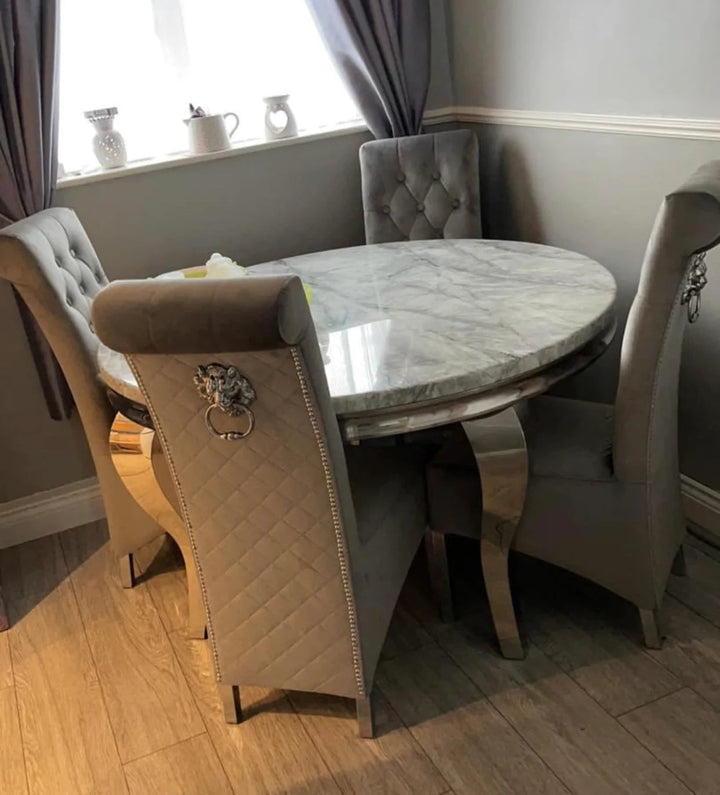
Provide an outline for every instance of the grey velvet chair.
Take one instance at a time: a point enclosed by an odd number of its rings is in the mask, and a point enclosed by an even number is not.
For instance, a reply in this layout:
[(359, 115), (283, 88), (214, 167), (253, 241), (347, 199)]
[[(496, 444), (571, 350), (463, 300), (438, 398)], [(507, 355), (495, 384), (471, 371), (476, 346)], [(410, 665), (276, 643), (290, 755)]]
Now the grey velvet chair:
[(371, 690), (378, 659), (401, 586), (426, 528), (424, 461), (414, 449), (380, 447), (343, 447), (306, 298), (298, 277), (280, 276), (235, 280), (115, 282), (99, 294), (93, 306), (94, 325), (101, 339), (112, 348), (125, 353), (145, 397), (170, 468), (190, 539), (202, 588), (215, 671), (229, 723), (241, 720), (239, 684), (327, 693), (356, 700), (360, 736), (372, 736)]
[(474, 133), (467, 129), (432, 134), (377, 140), (363, 144), (360, 149), (360, 159), (366, 240), (367, 244), (438, 238), (477, 238), (481, 236), (478, 142)]
[[(662, 643), (657, 617), (674, 559), (679, 574), (685, 570), (681, 544), (686, 533), (679, 474), (677, 428), (678, 381), (684, 328), (697, 314), (700, 291), (705, 282), (704, 253), (720, 241), (720, 160), (706, 164), (662, 202), (651, 236), (623, 339), (615, 406), (546, 396), (530, 401), (522, 421), (528, 449), (530, 472), (524, 510), (511, 548), (568, 569), (614, 592), (639, 607), (646, 645), (655, 649)], [(480, 537), (482, 501), (471, 451), (463, 439), (454, 438), (428, 468), (428, 490), (432, 531)], [(508, 592), (507, 565), (500, 576), (485, 579), (491, 603), (497, 600), (497, 590)], [(446, 560), (435, 560), (436, 570), (446, 575)], [(513, 615), (515, 642), (520, 643)]]
[(121, 579), (125, 588), (133, 585), (132, 553), (164, 532), (134, 501), (117, 475), (111, 459), (108, 438), (115, 412), (110, 405), (103, 385), (99, 378), (96, 357), (98, 341), (90, 325), (90, 308), (94, 297), (108, 282), (94, 249), (75, 213), (67, 208), (56, 208), (43, 211), (0, 230), (0, 277), (11, 283), (34, 316), (60, 364), (70, 388), (82, 422), (97, 473), (107, 516), (111, 545), (121, 564)]

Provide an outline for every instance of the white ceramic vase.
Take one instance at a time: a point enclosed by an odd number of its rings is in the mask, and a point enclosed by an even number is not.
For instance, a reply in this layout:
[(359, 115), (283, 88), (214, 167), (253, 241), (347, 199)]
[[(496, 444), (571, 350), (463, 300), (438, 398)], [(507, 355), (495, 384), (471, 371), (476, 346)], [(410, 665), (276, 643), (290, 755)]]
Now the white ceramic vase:
[(127, 153), (123, 136), (113, 128), (114, 120), (117, 110), (113, 108), (100, 111), (91, 111), (84, 114), (96, 130), (93, 139), (93, 151), (101, 167), (106, 170), (125, 166), (127, 162)]
[(277, 140), (297, 136), (298, 132), (296, 119), (288, 103), (289, 95), (278, 95), (276, 96), (263, 97), (263, 101), (266, 103), (265, 118), (265, 134), (266, 140)]

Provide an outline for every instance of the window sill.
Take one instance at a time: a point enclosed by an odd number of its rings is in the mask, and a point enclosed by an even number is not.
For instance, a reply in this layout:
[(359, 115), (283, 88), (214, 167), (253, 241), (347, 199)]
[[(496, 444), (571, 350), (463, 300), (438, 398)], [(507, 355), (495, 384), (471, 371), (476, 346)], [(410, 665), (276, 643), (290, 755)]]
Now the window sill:
[(361, 132), (367, 132), (367, 126), (358, 120), (317, 131), (301, 132), (296, 137), (269, 141), (258, 139), (243, 141), (234, 144), (230, 149), (206, 154), (193, 154), (186, 152), (134, 161), (121, 168), (106, 170), (99, 169), (79, 174), (69, 174), (59, 179), (57, 183), (58, 188), (72, 187), (144, 173), (209, 161), (219, 160), (249, 153), (284, 147)]

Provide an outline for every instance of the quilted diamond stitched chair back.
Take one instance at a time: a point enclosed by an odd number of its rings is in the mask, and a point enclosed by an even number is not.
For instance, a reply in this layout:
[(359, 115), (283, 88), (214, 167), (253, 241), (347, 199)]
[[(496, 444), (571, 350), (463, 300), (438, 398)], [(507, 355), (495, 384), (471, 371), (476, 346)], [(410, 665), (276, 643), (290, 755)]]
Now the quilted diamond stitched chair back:
[(96, 356), (98, 341), (90, 325), (90, 312), (93, 298), (108, 281), (90, 241), (75, 213), (67, 208), (52, 208), (6, 227), (0, 231), (0, 277), (11, 283), (34, 316), (62, 368), (81, 418), (102, 491), (113, 549), (118, 556), (129, 554), (161, 533), (160, 528), (135, 503), (118, 477), (110, 457), (108, 437), (114, 414), (98, 375)]
[(100, 295), (93, 312), (98, 333), (106, 344), (126, 354), (145, 396), (170, 467), (194, 551), (207, 611), (207, 624), (218, 682), (232, 685), (242, 684), (322, 692), (355, 698), (366, 695), (350, 566), (358, 541), (343, 448), (305, 295), (298, 277), (281, 276), (223, 280), (115, 283)]
[(481, 236), (478, 143), (475, 134), (467, 129), (440, 133), (372, 141), (360, 147), (360, 159), (366, 240), (367, 244), (438, 238), (477, 238)]
[(242, 279), (117, 282), (101, 292), (93, 306), (94, 325), (103, 342), (126, 355), (137, 376), (165, 454), (190, 539), (202, 587), (216, 672), (228, 722), (241, 720), (239, 685), (251, 685), (322, 692), (356, 699), (360, 736), (374, 735), (370, 694), (379, 657), (399, 593), (426, 528), (425, 458), (411, 447), (343, 446), (306, 297), (297, 276), (247, 277)]

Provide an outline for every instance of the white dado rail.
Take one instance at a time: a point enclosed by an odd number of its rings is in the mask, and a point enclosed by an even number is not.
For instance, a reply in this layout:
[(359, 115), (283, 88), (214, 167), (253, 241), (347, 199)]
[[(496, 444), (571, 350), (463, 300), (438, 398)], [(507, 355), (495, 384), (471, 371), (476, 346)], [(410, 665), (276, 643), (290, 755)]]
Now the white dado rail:
[(428, 111), (425, 115), (426, 124), (455, 122), (572, 130), (590, 132), (702, 140), (720, 140), (720, 119), (701, 119), (643, 116), (627, 116), (548, 111), (490, 108), (470, 106), (452, 106)]

